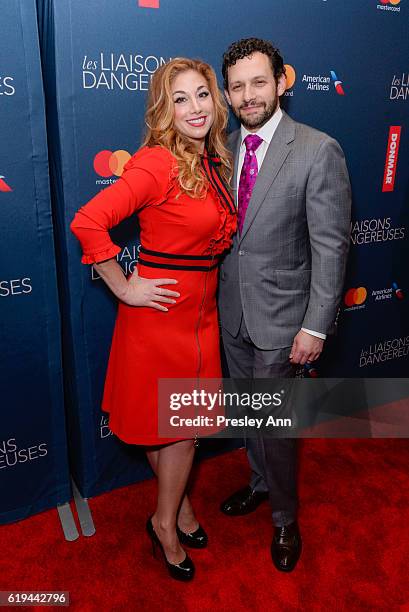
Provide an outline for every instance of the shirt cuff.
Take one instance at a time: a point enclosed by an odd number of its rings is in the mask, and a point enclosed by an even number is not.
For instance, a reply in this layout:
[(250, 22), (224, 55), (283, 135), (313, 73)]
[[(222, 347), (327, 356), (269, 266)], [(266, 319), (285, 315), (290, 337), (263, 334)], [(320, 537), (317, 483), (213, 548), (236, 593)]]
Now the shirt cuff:
[(323, 340), (327, 339), (326, 338), (326, 334), (325, 334), (318, 332), (305, 328), (301, 328), (302, 330), (303, 331), (311, 335), (319, 338)]

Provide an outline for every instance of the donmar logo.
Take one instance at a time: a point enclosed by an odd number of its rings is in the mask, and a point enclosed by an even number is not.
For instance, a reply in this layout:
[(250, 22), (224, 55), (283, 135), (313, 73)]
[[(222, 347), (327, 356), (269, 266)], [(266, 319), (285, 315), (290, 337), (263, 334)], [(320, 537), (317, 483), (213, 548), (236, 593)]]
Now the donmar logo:
[(287, 96), (293, 96), (293, 91), (290, 91), (294, 85), (296, 80), (296, 74), (295, 70), (292, 65), (288, 64), (285, 64), (284, 67), (285, 67), (286, 81), (286, 90), (284, 95)]
[(391, 126), (389, 132), (384, 173), (382, 189), (382, 192), (392, 192), (394, 189), (394, 185), (398, 158), (401, 130), (401, 126)]
[(337, 95), (345, 95), (345, 93), (342, 86), (342, 81), (339, 80), (336, 74), (332, 69), (330, 72), (332, 80), (333, 80), (336, 92), (339, 94)]
[(0, 175), (0, 192), (11, 192), (12, 190), (10, 186), (6, 183), (5, 178), (5, 177)]
[(118, 150), (114, 152), (107, 150), (102, 150), (94, 156), (93, 166), (96, 173), (101, 176), (106, 178), (111, 177), (114, 175), (118, 177), (122, 175), (124, 166), (130, 158), (131, 156), (126, 150)]
[(365, 301), (367, 297), (367, 291), (365, 287), (359, 287), (357, 288), (353, 288), (349, 289), (345, 295), (344, 300), (346, 306), (350, 308), (356, 306), (361, 306)]
[(160, 7), (160, 0), (138, 0), (138, 6), (144, 8), (150, 8), (159, 9)]

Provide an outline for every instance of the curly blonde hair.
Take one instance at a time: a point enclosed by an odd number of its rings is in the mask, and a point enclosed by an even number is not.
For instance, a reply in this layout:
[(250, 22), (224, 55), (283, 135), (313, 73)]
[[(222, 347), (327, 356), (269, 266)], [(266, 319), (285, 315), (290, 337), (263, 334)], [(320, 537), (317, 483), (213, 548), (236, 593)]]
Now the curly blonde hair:
[(211, 66), (203, 61), (194, 59), (182, 58), (175, 58), (159, 68), (153, 76), (149, 91), (145, 116), (146, 130), (142, 146), (150, 146), (159, 145), (168, 149), (178, 161), (178, 178), (181, 191), (195, 198), (204, 198), (207, 192), (208, 180), (202, 169), (201, 156), (189, 139), (175, 130), (174, 123), (174, 103), (172, 93), (172, 83), (178, 74), (190, 70), (196, 71), (205, 78), (214, 104), (214, 122), (206, 137), (206, 147), (209, 153), (221, 159), (220, 173), (224, 180), (229, 184), (232, 173), (232, 161), (231, 156), (225, 144), (228, 112), (224, 99), (218, 87), (216, 75)]

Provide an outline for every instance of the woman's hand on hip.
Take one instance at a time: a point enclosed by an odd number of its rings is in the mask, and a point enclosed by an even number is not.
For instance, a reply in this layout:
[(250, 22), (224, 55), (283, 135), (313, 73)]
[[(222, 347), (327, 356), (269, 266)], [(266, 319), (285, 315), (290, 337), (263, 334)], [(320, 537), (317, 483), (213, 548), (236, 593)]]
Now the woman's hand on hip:
[(162, 287), (162, 285), (172, 285), (177, 284), (178, 280), (166, 278), (150, 279), (139, 276), (136, 268), (127, 284), (127, 289), (121, 297), (122, 301), (131, 306), (140, 306), (149, 307), (166, 312), (168, 308), (161, 304), (173, 304), (177, 302), (174, 298), (181, 297), (178, 292)]

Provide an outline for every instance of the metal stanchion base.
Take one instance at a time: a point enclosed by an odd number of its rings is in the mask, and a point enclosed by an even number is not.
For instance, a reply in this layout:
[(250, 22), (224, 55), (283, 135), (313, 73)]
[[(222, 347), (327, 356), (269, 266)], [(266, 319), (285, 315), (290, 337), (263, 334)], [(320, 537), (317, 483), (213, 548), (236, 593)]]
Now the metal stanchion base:
[(74, 518), (71, 508), (69, 502), (57, 506), (57, 509), (64, 534), (66, 541), (74, 541), (79, 538), (79, 534)]
[(87, 499), (83, 498), (80, 493), (74, 481), (72, 479), (72, 484), (74, 496), (74, 500), (80, 524), (81, 530), (83, 535), (87, 537), (94, 535), (96, 531), (93, 520), (90, 508), (89, 507)]

